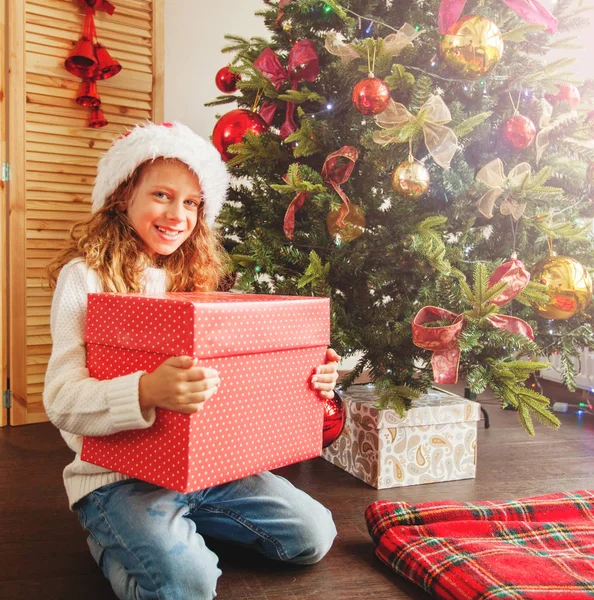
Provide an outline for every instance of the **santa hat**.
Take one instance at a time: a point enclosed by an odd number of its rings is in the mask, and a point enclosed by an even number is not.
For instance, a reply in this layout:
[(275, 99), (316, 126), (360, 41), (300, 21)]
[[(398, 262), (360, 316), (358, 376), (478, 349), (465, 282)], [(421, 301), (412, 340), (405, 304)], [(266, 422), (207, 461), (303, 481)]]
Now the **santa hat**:
[(114, 141), (110, 149), (103, 155), (98, 164), (96, 178), (92, 195), (92, 212), (97, 211), (122, 182), (126, 181), (138, 166), (146, 161), (160, 158), (174, 158), (186, 164), (199, 178), (205, 204), (205, 218), (209, 226), (213, 224), (224, 202), (229, 181), (229, 174), (218, 152), (213, 145), (195, 133), (188, 127), (178, 122), (158, 124), (148, 123), (137, 126)]

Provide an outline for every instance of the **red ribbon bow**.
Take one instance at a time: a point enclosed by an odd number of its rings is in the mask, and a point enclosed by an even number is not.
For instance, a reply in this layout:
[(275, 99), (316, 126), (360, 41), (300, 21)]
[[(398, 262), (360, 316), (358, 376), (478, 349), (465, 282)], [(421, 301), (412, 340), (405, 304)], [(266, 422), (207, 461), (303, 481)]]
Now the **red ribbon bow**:
[(106, 0), (81, 0), (82, 4), (92, 9), (96, 10), (105, 11), (108, 15), (112, 15), (115, 10), (115, 6)]
[[(344, 191), (339, 186), (346, 182), (350, 176), (354, 168), (355, 163), (358, 158), (358, 152), (356, 148), (351, 146), (344, 146), (326, 157), (321, 173), (323, 178), (329, 183), (340, 197), (342, 201), (336, 225), (341, 228), (344, 226), (344, 218), (348, 215), (350, 208), (350, 202)], [(293, 239), (296, 212), (301, 209), (304, 203), (310, 196), (310, 192), (299, 192), (291, 202), (286, 211), (284, 219), (284, 232), (287, 238)], [(288, 183), (286, 175), (283, 180)], [(339, 159), (346, 159), (344, 162)]]
[[(276, 53), (270, 48), (266, 48), (252, 64), (272, 83), (276, 90), (280, 89), (284, 82), (291, 83), (291, 89), (296, 90), (302, 80), (313, 82), (319, 74), (319, 59), (312, 41), (302, 40), (295, 43), (289, 53), (287, 70), (282, 66)], [(280, 130), (280, 135), (283, 140), (297, 129), (294, 119), (295, 107), (294, 102), (287, 102), (285, 121)], [(261, 107), (260, 114), (269, 126), (276, 112), (277, 102), (265, 101)]]
[[(444, 384), (457, 383), (460, 357), (460, 351), (457, 340), (464, 326), (464, 315), (457, 315), (447, 310), (431, 306), (427, 306), (421, 309), (414, 318), (412, 323), (413, 343), (419, 347), (429, 350), (433, 350), (432, 363), (434, 382)], [(518, 295), (529, 282), (530, 274), (521, 261), (514, 259), (505, 263), (495, 270), (489, 281), (489, 288), (502, 281), (509, 284), (496, 298), (490, 301), (498, 306), (502, 306)], [(485, 318), (494, 327), (499, 328), (534, 339), (533, 331), (530, 325), (519, 318), (498, 314)], [(452, 324), (447, 326), (439, 327), (425, 327), (425, 324), (444, 319), (450, 320)]]
[[(557, 19), (542, 5), (536, 0), (502, 0), (506, 5), (513, 10), (524, 20), (530, 23), (537, 23), (545, 25), (548, 32), (553, 34), (557, 29)], [(467, 0), (442, 0), (439, 8), (438, 17), (438, 27), (440, 35), (444, 35), (459, 18), (464, 9)]]

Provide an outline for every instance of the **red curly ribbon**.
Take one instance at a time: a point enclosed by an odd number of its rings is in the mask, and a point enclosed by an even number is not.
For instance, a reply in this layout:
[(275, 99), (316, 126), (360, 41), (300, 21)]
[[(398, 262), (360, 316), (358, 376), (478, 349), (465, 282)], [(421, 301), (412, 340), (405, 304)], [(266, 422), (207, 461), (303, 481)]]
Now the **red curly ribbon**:
[[(276, 53), (270, 48), (266, 48), (252, 64), (272, 83), (276, 90), (280, 89), (284, 83), (289, 82), (292, 90), (296, 90), (301, 81), (313, 82), (319, 74), (319, 59), (314, 46), (310, 40), (302, 40), (295, 43), (289, 53), (287, 69), (283, 67)], [(283, 140), (297, 129), (294, 118), (295, 106), (294, 102), (287, 102), (285, 121), (280, 130), (280, 135)], [(275, 102), (265, 101), (259, 113), (269, 126), (276, 111), (277, 106)]]
[[(458, 346), (458, 338), (464, 326), (464, 320), (463, 315), (457, 315), (447, 310), (432, 306), (428, 306), (421, 309), (414, 318), (412, 323), (413, 343), (419, 347), (433, 351), (431, 362), (433, 370), (434, 379), (435, 383), (448, 384), (457, 383), (460, 357), (460, 350)], [(520, 260), (512, 259), (495, 270), (488, 283), (488, 289), (501, 281), (508, 283), (507, 287), (491, 302), (499, 306), (504, 305), (518, 295), (529, 282), (530, 274)], [(498, 314), (485, 318), (494, 327), (502, 329), (534, 339), (533, 331), (530, 325), (519, 318)], [(426, 327), (425, 324), (442, 320), (452, 321), (450, 325), (438, 327)]]
[[(344, 219), (349, 212), (350, 208), (350, 201), (340, 186), (347, 181), (353, 170), (355, 163), (358, 158), (358, 153), (357, 149), (351, 146), (343, 146), (343, 147), (327, 156), (321, 171), (322, 176), (333, 188), (342, 200), (340, 211), (337, 219), (336, 224), (340, 228), (344, 226)], [(286, 211), (284, 219), (284, 233), (288, 239), (293, 239), (293, 235), (295, 223), (295, 215), (301, 208), (310, 195), (308, 192), (299, 192), (290, 203)], [(288, 183), (286, 175), (283, 180)]]
[[(557, 19), (542, 5), (536, 0), (502, 0), (505, 4), (519, 15), (525, 22), (544, 24), (549, 33), (555, 33), (557, 29)], [(440, 35), (444, 35), (459, 18), (463, 11), (467, 0), (442, 0), (439, 8), (438, 17), (438, 27)]]

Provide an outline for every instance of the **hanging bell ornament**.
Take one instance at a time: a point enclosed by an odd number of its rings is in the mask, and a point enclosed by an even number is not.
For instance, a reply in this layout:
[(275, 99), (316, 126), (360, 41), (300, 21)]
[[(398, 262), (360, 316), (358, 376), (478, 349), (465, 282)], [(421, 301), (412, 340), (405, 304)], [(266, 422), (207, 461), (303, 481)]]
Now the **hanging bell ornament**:
[(505, 146), (514, 150), (522, 150), (528, 148), (533, 142), (536, 136), (536, 129), (534, 123), (526, 116), (517, 114), (506, 119), (503, 123), (500, 130), (500, 137)]
[(456, 74), (470, 80), (476, 80), (488, 73), (499, 61), (503, 53), (504, 45), (502, 35), (498, 27), (493, 22), (483, 17), (470, 15), (456, 21), (442, 38), (439, 47), (441, 57), (448, 68)]
[(122, 67), (119, 62), (112, 58), (106, 48), (101, 44), (97, 43), (95, 46), (95, 54), (97, 61), (97, 65), (94, 74), (94, 78), (98, 80), (105, 80), (116, 75), (121, 71)]
[(93, 75), (97, 64), (94, 52), (94, 46), (90, 39), (82, 36), (73, 48), (65, 62), (65, 67), (68, 72), (78, 77), (87, 78)]
[(371, 73), (369, 77), (360, 81), (354, 86), (352, 94), (352, 101), (356, 109), (364, 115), (375, 115), (384, 111), (387, 107), (391, 96), (389, 87), (384, 81), (378, 78), (373, 77)]
[(345, 422), (345, 410), (342, 400), (337, 392), (334, 392), (334, 397), (331, 399), (325, 399), (324, 409), (323, 432), (323, 442), (322, 447), (325, 448), (333, 443), (341, 435)]
[(570, 257), (552, 255), (538, 262), (531, 270), (531, 280), (546, 285), (551, 298), (547, 303), (532, 306), (535, 311), (542, 317), (549, 319), (560, 320), (568, 319), (581, 312), (590, 304), (592, 295), (592, 281), (588, 272), (582, 264)]
[(228, 66), (223, 67), (216, 73), (215, 80), (216, 85), (219, 90), (224, 93), (234, 93), (237, 89), (237, 82), (241, 79), (240, 75), (232, 72)]
[(399, 164), (392, 173), (392, 188), (399, 194), (409, 198), (416, 199), (423, 195), (428, 188), (430, 181), (429, 172), (423, 164), (413, 159), (409, 159)]
[(242, 142), (244, 136), (248, 131), (253, 133), (259, 135), (268, 131), (268, 126), (261, 116), (251, 111), (244, 109), (236, 109), (227, 113), (220, 118), (215, 125), (212, 135), (212, 140), (214, 145), (217, 149), (225, 162), (229, 161), (234, 155), (228, 151), (229, 146)]
[(557, 94), (546, 94), (545, 97), (550, 104), (556, 104), (563, 101), (567, 101), (572, 109), (576, 109), (580, 102), (581, 98), (579, 89), (574, 84), (568, 83), (570, 84), (558, 84), (557, 87), (559, 91)]
[(90, 118), (89, 127), (97, 129), (108, 125), (108, 122), (104, 115), (102, 111), (98, 106), (92, 109)]
[(331, 236), (338, 238), (342, 242), (349, 242), (353, 241), (362, 235), (365, 231), (366, 221), (365, 215), (361, 209), (356, 204), (351, 204), (348, 213), (345, 217), (343, 227), (337, 226), (337, 220), (340, 214), (340, 210), (334, 210), (329, 212), (326, 220), (328, 230)]
[(82, 83), (76, 99), (76, 103), (85, 107), (98, 107), (101, 103), (100, 95), (98, 95), (95, 81), (91, 80), (84, 80)]

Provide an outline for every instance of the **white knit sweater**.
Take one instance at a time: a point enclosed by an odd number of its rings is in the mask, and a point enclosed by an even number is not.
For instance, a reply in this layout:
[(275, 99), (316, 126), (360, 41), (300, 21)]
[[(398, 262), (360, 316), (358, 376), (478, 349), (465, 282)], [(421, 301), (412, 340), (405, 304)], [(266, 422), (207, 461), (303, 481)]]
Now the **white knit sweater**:
[[(67, 444), (76, 453), (75, 460), (64, 469), (64, 481), (71, 509), (75, 502), (99, 487), (129, 477), (91, 464), (80, 459), (83, 435), (94, 436), (107, 435), (126, 430), (148, 428), (154, 423), (155, 410), (141, 411), (139, 404), (139, 379), (143, 372), (137, 372), (110, 380), (100, 381), (90, 377), (86, 364), (86, 352), (84, 338), (88, 293), (101, 292), (101, 284), (96, 272), (88, 268), (82, 259), (75, 259), (63, 267), (59, 276), (51, 307), (51, 331), (53, 346), (46, 375), (43, 399), (46, 412), (52, 423), (58, 427)], [(166, 278), (164, 269), (148, 268), (145, 275), (144, 286), (145, 293), (160, 293), (166, 291)]]

